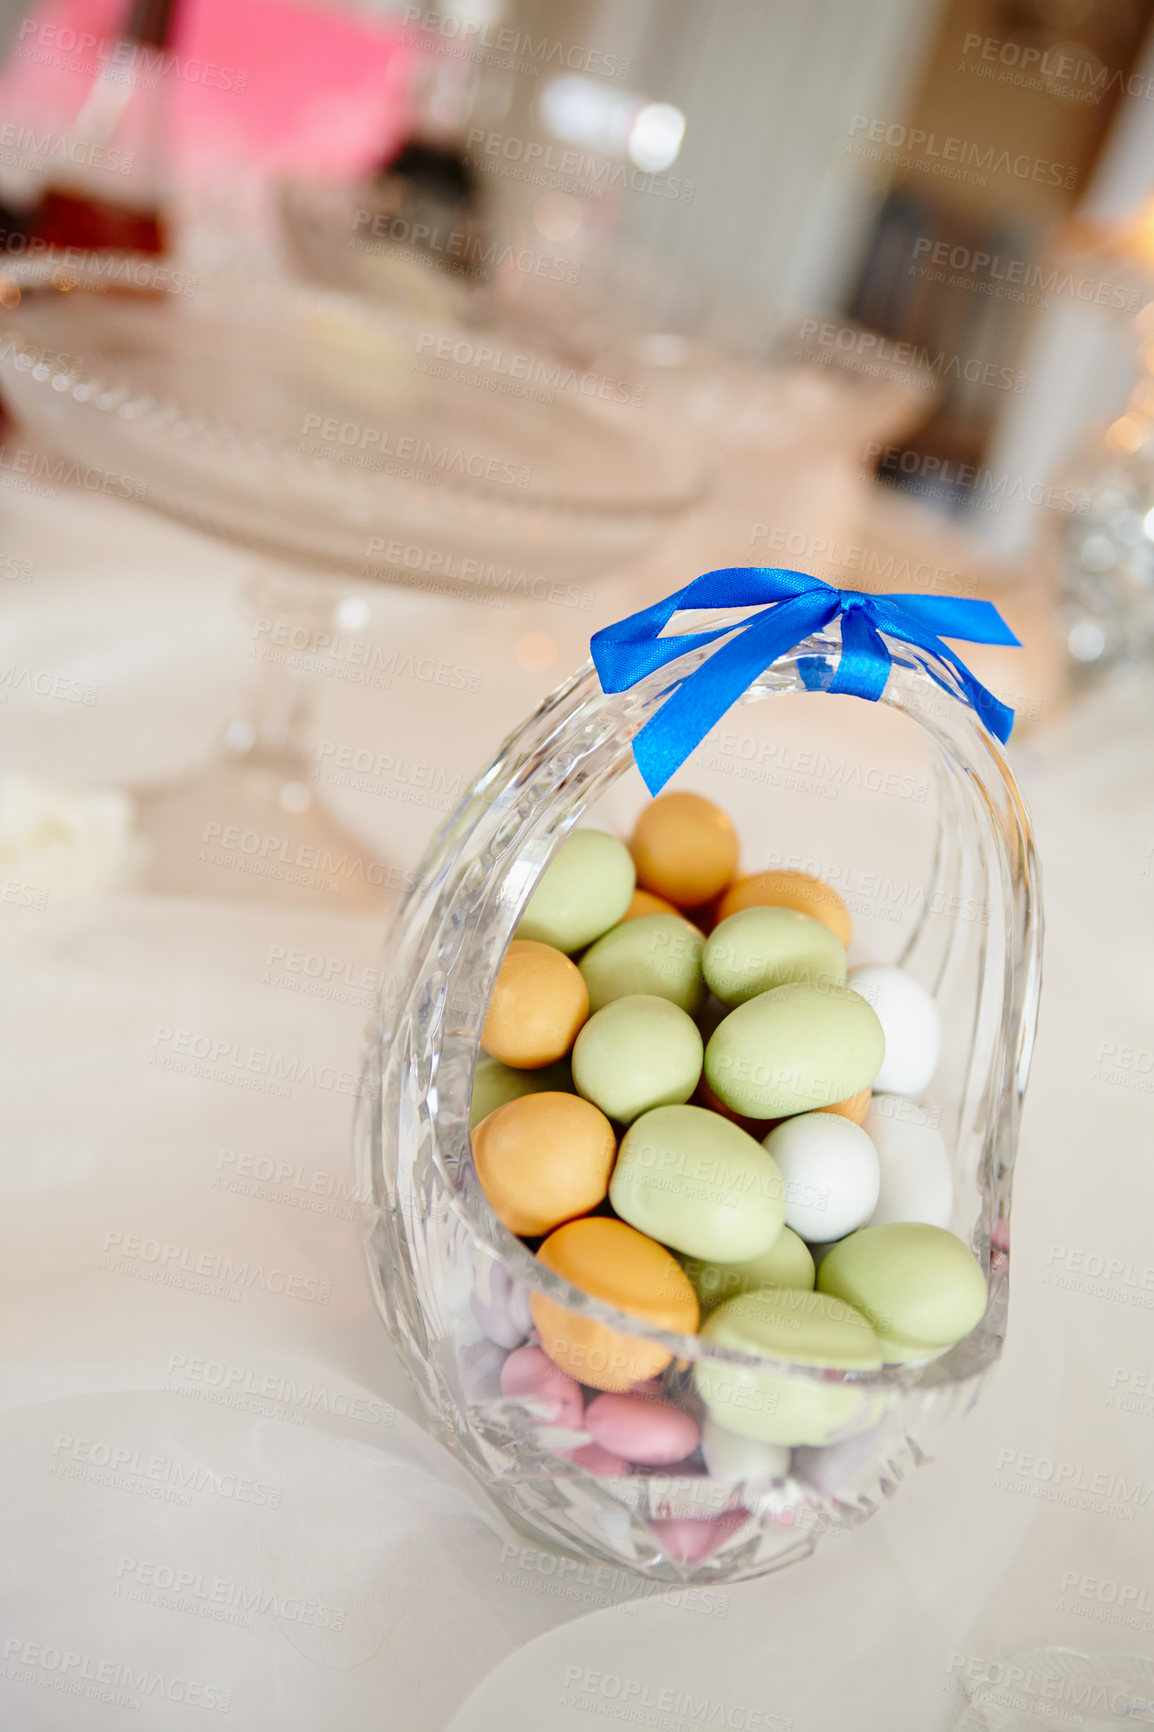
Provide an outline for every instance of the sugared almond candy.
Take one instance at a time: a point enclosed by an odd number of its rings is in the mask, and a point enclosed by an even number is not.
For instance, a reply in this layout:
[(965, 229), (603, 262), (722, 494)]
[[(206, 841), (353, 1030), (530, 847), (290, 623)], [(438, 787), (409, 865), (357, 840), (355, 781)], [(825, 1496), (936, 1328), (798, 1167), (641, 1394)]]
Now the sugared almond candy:
[(808, 874), (791, 870), (770, 870), (740, 878), (728, 888), (717, 910), (718, 922), (744, 909), (757, 906), (775, 906), (793, 909), (823, 921), (847, 948), (852, 936), (852, 921), (848, 908), (835, 891), (821, 880)]
[(689, 793), (670, 793), (656, 799), (640, 813), (630, 844), (639, 882), (644, 889), (685, 909), (694, 909), (719, 895), (731, 882), (738, 867), (739, 841), (731, 820), (718, 806), (704, 797)]
[(502, 1063), (517, 1068), (538, 1069), (559, 1059), (570, 1049), (589, 1012), (588, 992), (577, 966), (555, 947), (531, 940), (512, 941), (497, 976), (481, 1035), (482, 1050)]

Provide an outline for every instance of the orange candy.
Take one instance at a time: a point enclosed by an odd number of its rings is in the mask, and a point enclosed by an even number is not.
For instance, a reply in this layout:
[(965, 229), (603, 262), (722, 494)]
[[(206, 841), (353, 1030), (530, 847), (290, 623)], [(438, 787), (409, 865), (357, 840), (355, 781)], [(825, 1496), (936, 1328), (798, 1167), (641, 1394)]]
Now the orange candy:
[(868, 1086), (859, 1092), (843, 1101), (817, 1110), (835, 1114), (845, 1117), (859, 1126), (863, 1125), (871, 1103), (872, 1089)]
[[(872, 1088), (868, 1087), (840, 1102), (814, 1110), (843, 1116), (859, 1126), (863, 1125), (872, 1099)], [(789, 1116), (762, 1122), (742, 1119), (711, 1097), (710, 1101), (701, 1100), (702, 1105), (716, 1105), (716, 1110), (723, 1112), (761, 1141), (767, 1133), (789, 1122)]]
[(717, 913), (717, 923), (742, 910), (758, 906), (775, 906), (793, 909), (821, 920), (848, 948), (852, 935), (852, 920), (846, 905), (832, 888), (819, 879), (808, 874), (790, 870), (772, 870), (741, 878), (731, 885), (722, 898)]
[[(637, 1318), (676, 1333), (695, 1333), (699, 1323), (699, 1302), (686, 1274), (671, 1252), (620, 1220), (595, 1216), (567, 1223), (551, 1234), (537, 1252), (540, 1261), (583, 1291)], [(557, 1365), (584, 1384), (606, 1391), (624, 1391), (664, 1370), (673, 1356), (656, 1343), (628, 1336), (590, 1318), (569, 1311), (539, 1292), (530, 1296), (530, 1309), (543, 1351)]]
[(691, 793), (670, 793), (657, 798), (640, 813), (630, 844), (642, 888), (675, 904), (678, 909), (699, 907), (720, 894), (731, 883), (738, 866), (739, 846), (736, 830), (727, 815), (709, 800)]
[(547, 1234), (562, 1223), (593, 1210), (604, 1200), (616, 1154), (616, 1142), (610, 1121), (593, 1104), (575, 1095), (559, 1092), (539, 1092), (510, 1101), (491, 1112), (472, 1132), (472, 1150), (480, 1183), (500, 1220), (515, 1234), (533, 1236)]
[(498, 1061), (517, 1068), (538, 1069), (562, 1057), (570, 1049), (589, 1012), (588, 992), (577, 966), (559, 950), (534, 940), (514, 940), (510, 945), (497, 977), (481, 1036), (482, 1049)]
[(631, 920), (655, 913), (671, 913), (676, 914), (680, 912), (671, 902), (642, 889), (635, 889), (628, 908), (622, 918), (621, 924)]
[[(703, 1077), (694, 1098), (698, 1105), (717, 1112), (731, 1120), (760, 1142), (771, 1131), (788, 1122), (788, 1117), (761, 1121), (746, 1118), (729, 1109), (709, 1088)], [(842, 1101), (816, 1110), (846, 1117), (856, 1124), (863, 1125), (872, 1100), (872, 1090), (869, 1086)]]
[(779, 1121), (767, 1120), (756, 1120), (742, 1116), (728, 1107), (716, 1096), (702, 1076), (694, 1096), (694, 1102), (703, 1108), (717, 1113), (734, 1123), (760, 1142)]

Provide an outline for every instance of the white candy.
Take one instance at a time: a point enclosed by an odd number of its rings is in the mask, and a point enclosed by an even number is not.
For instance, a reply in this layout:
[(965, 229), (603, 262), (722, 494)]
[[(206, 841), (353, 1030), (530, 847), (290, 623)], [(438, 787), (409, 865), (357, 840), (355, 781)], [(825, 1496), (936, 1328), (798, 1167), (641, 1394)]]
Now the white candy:
[(766, 1136), (763, 1147), (774, 1157), (786, 1183), (786, 1224), (807, 1241), (836, 1241), (865, 1223), (878, 1201), (880, 1174), (878, 1158), (871, 1139), (862, 1128), (842, 1116), (822, 1111), (789, 1118)]
[(489, 1340), (506, 1349), (515, 1348), (526, 1340), (532, 1328), (527, 1292), (515, 1284), (505, 1269), (485, 1256), (477, 1260), (472, 1276), (473, 1286), (470, 1302), (474, 1318)]
[(786, 1447), (745, 1438), (723, 1428), (711, 1417), (706, 1416), (702, 1432), (701, 1450), (709, 1474), (717, 1477), (755, 1483), (785, 1479), (790, 1471), (791, 1451)]
[(920, 1222), (943, 1228), (948, 1227), (953, 1207), (953, 1185), (950, 1160), (946, 1144), (924, 1108), (897, 1095), (875, 1095), (864, 1125), (875, 1146), (880, 1163), (881, 1181), (878, 1203), (870, 1219), (869, 1225), (905, 1221)]
[(871, 1004), (882, 1025), (886, 1044), (885, 1059), (873, 1082), (874, 1091), (916, 1096), (931, 1082), (938, 1060), (941, 1042), (940, 1021), (935, 1002), (925, 988), (898, 967), (868, 963), (850, 969), (846, 984)]
[(470, 1401), (481, 1402), (500, 1399), (500, 1371), (507, 1357), (506, 1351), (491, 1340), (485, 1339), (460, 1347), (460, 1373), (463, 1390)]

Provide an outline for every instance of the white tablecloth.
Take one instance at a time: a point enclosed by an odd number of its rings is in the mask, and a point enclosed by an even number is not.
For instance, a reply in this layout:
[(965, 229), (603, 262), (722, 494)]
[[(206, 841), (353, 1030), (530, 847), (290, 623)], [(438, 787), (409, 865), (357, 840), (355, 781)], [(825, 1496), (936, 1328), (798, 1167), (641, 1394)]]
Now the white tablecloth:
[[(560, 1568), (507, 1532), (455, 1461), (428, 1437), (368, 1294), (351, 1187), (351, 1095), (384, 920), (378, 915), (127, 893), (72, 912), (17, 909), (5, 987), (4, 1288), (0, 1701), (13, 1732), (233, 1725), (248, 1731), (581, 1732), (600, 1721), (673, 1729), (794, 1727), (795, 1732), (933, 1732), (958, 1718), (962, 1675), (1032, 1645), (1148, 1651), (1154, 1638), (1154, 1405), (1151, 1115), (1154, 701), (1138, 688), (1092, 700), (1015, 751), (1045, 864), (1049, 930), (1044, 1008), (1017, 1180), (1011, 1321), (1005, 1358), (977, 1409), (868, 1527), (824, 1540), (811, 1560), (751, 1585), (659, 1597), (609, 1573)], [(42, 500), (3, 498), (6, 552), (35, 562), (33, 581), (12, 584), (2, 665), (45, 667), (100, 687), (92, 706), (14, 690), (0, 717), (8, 762), (60, 782), (137, 784), (186, 769), (206, 752), (244, 672), (247, 643), (233, 589), (247, 561), (101, 499)], [(574, 660), (578, 637), (622, 607), (600, 602), (594, 614), (533, 621), (559, 642), (554, 666), (527, 673), (509, 653), (510, 617), (471, 612), (450, 652), (482, 672), (481, 698), (416, 691), (417, 712), (449, 764), (468, 771)], [(384, 825), (393, 856), (412, 863), (432, 815), (398, 806)], [(399, 597), (416, 637), (452, 630), (425, 599)], [(327, 681), (316, 727), (334, 729), (349, 695)], [(250, 1063), (254, 1051), (278, 1054), (276, 1088)], [(744, 556), (736, 532), (720, 558)]]

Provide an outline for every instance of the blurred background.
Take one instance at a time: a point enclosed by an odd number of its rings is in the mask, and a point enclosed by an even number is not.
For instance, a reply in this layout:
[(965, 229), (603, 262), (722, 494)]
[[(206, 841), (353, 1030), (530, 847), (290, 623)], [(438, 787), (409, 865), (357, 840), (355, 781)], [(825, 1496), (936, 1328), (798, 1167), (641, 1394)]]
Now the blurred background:
[[(1149, 0), (663, 0), (460, 0), (452, 4), (307, 5), (276, 0), (5, 0), (0, 78), (0, 537), (6, 593), (0, 724), (8, 771), (4, 844), (15, 881), (63, 892), (73, 870), (178, 893), (383, 906), (407, 883), (426, 838), (499, 736), (583, 656), (590, 629), (723, 562), (800, 567), (851, 587), (991, 595), (1027, 640), (1026, 656), (975, 660), (1028, 728), (1095, 682), (1141, 680), (1154, 640), (1154, 202), (1154, 44)], [(105, 837), (107, 858), (77, 869), (63, 838), (78, 824)]]

